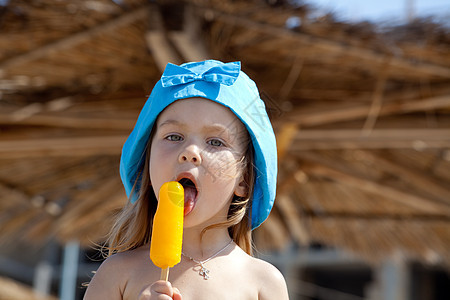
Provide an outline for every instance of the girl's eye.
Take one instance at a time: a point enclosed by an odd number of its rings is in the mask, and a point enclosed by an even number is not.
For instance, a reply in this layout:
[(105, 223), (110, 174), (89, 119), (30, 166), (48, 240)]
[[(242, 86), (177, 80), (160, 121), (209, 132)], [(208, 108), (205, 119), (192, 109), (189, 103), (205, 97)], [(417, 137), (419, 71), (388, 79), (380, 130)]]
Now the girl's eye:
[(212, 146), (216, 147), (220, 147), (224, 145), (225, 144), (221, 141), (217, 139), (212, 139), (207, 142)]
[(167, 140), (172, 141), (182, 141), (182, 137), (180, 135), (172, 134), (170, 136), (169, 134), (166, 138)]

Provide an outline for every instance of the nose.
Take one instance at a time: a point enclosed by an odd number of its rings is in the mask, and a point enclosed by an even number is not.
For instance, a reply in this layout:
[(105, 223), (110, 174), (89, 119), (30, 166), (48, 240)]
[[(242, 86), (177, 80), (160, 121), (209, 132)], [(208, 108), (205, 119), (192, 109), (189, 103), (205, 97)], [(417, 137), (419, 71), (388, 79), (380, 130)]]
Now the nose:
[(194, 164), (195, 165), (200, 165), (202, 162), (201, 154), (201, 150), (195, 145), (190, 145), (184, 148), (180, 154), (178, 159), (180, 163), (186, 162), (190, 162)]

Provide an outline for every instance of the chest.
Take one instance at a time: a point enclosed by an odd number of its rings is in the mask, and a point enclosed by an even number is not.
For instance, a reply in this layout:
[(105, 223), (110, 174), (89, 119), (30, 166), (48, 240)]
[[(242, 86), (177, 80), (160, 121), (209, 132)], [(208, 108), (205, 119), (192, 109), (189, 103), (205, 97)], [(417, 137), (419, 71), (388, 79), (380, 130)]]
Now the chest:
[[(180, 290), (184, 300), (195, 300), (212, 299), (219, 300), (223, 299), (248, 300), (254, 300), (258, 299), (258, 290), (244, 270), (235, 265), (220, 263), (213, 263), (205, 265), (207, 270), (203, 269), (198, 265), (189, 262), (180, 264), (170, 270), (169, 279), (172, 285)], [(136, 270), (128, 280), (124, 294), (124, 299), (134, 300), (138, 298), (140, 291), (159, 279), (159, 269), (147, 268), (144, 267)], [(210, 278), (205, 279), (205, 272)]]

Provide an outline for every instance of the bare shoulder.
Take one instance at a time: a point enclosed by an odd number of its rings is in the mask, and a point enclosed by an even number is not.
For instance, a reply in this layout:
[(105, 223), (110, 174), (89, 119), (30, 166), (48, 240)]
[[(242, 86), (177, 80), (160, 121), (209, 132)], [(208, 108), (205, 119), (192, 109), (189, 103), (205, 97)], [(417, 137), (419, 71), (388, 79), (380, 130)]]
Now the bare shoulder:
[(141, 250), (139, 249), (115, 254), (109, 257), (102, 263), (89, 284), (84, 298), (85, 300), (94, 299), (122, 299), (124, 289), (125, 289), (129, 276), (129, 272), (133, 269), (132, 266), (139, 263), (139, 258)]
[(284, 277), (280, 271), (276, 267), (269, 263), (258, 258), (250, 257), (248, 266), (251, 273), (250, 275), (255, 280), (258, 287), (258, 294), (260, 300), (269, 299), (279, 299), (281, 300), (288, 299), (288, 294), (286, 282)]

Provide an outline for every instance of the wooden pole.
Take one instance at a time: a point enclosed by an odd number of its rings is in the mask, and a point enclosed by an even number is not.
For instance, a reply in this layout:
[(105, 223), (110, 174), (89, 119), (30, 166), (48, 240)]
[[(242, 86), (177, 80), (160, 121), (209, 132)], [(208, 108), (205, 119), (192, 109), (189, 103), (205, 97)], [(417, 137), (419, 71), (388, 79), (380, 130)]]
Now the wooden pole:
[[(340, 104), (334, 108), (312, 112), (307, 112), (303, 109), (293, 109), (290, 113), (283, 116), (283, 121), (291, 121), (296, 123), (303, 127), (322, 125), (337, 122), (361, 119), (367, 116), (370, 110), (370, 105), (365, 104), (361, 105), (351, 106), (351, 107)], [(412, 99), (408, 101), (396, 102), (392, 101), (383, 105), (380, 109), (378, 116), (385, 116), (411, 112), (434, 110), (440, 108), (447, 108), (450, 104), (450, 95), (443, 95), (439, 96), (421, 99)]]
[(169, 270), (170, 268), (168, 267), (164, 269), (163, 267), (161, 270), (161, 275), (160, 280), (168, 281), (169, 274)]
[(365, 123), (363, 127), (363, 135), (369, 135), (373, 129), (380, 112), (382, 106), (383, 96), (388, 76), (387, 75), (389, 67), (389, 59), (387, 62), (383, 65), (377, 80), (372, 100), (372, 103), (366, 119)]

